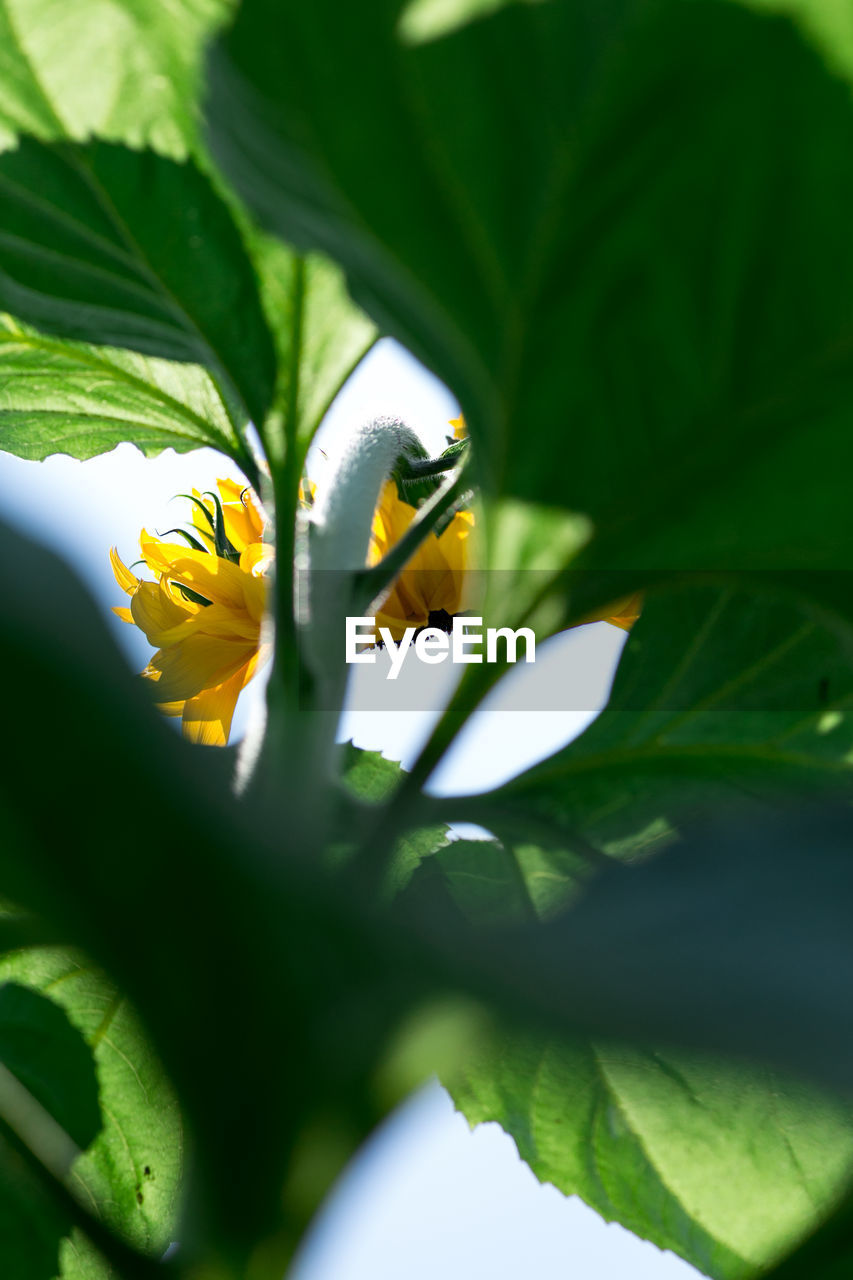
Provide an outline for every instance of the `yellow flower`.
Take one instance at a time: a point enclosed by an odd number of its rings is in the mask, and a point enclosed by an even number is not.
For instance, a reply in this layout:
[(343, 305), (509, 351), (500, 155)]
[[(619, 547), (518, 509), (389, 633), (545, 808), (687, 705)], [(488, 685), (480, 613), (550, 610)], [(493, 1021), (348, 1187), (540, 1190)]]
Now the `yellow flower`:
[(454, 429), (453, 435), (455, 440), (461, 440), (467, 438), (467, 428), (464, 416), (460, 415), (458, 418), (449, 420), (449, 423)]
[[(375, 612), (376, 625), (388, 628), (397, 643), (408, 627), (426, 627), (432, 614), (445, 613), (452, 617), (464, 608), (465, 577), (469, 568), (470, 536), (474, 523), (473, 512), (461, 511), (455, 514), (440, 534), (430, 532), (408, 562)], [(416, 514), (416, 509), (399, 497), (395, 480), (387, 480), (374, 514), (368, 558), (369, 566), (378, 563), (405, 533)]]
[(223, 746), (227, 741), (238, 694), (268, 658), (271, 645), (259, 643), (266, 595), (265, 575), (273, 560), (273, 548), (263, 542), (264, 523), (253, 493), (234, 481), (218, 480), (218, 494), (205, 497), (193, 490), (193, 534), (184, 534), (188, 545), (167, 542), (142, 531), (140, 539), (143, 560), (157, 581), (140, 580), (123, 563), (114, 548), (110, 555), (118, 585), (130, 596), (130, 607), (113, 608), (120, 618), (139, 627), (157, 650), (142, 675), (156, 684), (157, 703), (164, 714), (182, 717), (184, 736), (196, 742)]

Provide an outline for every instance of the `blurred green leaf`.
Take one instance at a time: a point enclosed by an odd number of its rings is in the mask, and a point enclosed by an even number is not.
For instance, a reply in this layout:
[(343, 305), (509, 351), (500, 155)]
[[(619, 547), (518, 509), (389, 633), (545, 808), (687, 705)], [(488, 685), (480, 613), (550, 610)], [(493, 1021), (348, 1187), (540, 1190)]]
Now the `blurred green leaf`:
[(38, 460), (59, 452), (83, 459), (109, 450), (128, 439), (149, 456), (169, 447), (181, 452), (207, 445), (232, 456), (241, 456), (241, 418), (205, 370), (189, 364), (180, 364), (104, 346), (89, 346), (47, 336), (7, 316), (0, 318), (0, 376), (4, 382), (0, 410), (0, 448), (21, 457)]
[[(631, 633), (606, 709), (577, 740), (503, 787), (466, 802), (443, 802), (442, 815), (451, 820), (458, 815), (481, 823), (503, 838), (552, 848), (552, 873), (565, 848), (565, 893), (572, 893), (580, 858), (592, 852), (627, 858), (646, 855), (674, 840), (682, 819), (735, 802), (774, 805), (794, 795), (836, 793), (853, 785), (853, 674), (850, 663), (849, 619), (829, 613), (821, 598), (811, 602), (790, 589), (784, 574), (754, 583), (734, 581), (728, 586), (709, 580), (685, 583), (650, 594)], [(552, 874), (550, 906), (560, 903), (559, 876)], [(847, 575), (831, 576), (842, 593)]]
[(355, 797), (367, 803), (379, 803), (389, 799), (405, 775), (402, 765), (385, 757), (382, 752), (359, 748), (350, 740), (340, 746), (340, 768), (344, 785)]
[[(133, 1011), (112, 985), (78, 955), (50, 948), (13, 952), (0, 958), (0, 980), (13, 981), (42, 993), (61, 1006), (90, 1049), (96, 1068), (103, 1121), (98, 1136), (82, 1145), (88, 1148), (74, 1166), (74, 1180), (100, 1218), (141, 1250), (159, 1256), (176, 1236), (178, 1194), (182, 1160), (182, 1123), (174, 1095)], [(72, 1257), (85, 1249), (80, 1241), (69, 1251)]]
[[(70, 1230), (70, 1221), (42, 1190), (22, 1156), (20, 1146), (36, 1133), (43, 1143), (38, 1158), (50, 1157), (56, 1166), (56, 1177), (69, 1175), (74, 1150), (86, 1148), (96, 1139), (101, 1125), (97, 1079), (91, 1052), (78, 1030), (70, 1022), (63, 1010), (53, 1001), (14, 981), (5, 972), (0, 990), (0, 1063), (28, 1092), (20, 1100), (2, 1083), (2, 1112), (4, 1141), (0, 1142), (0, 1224), (4, 1269), (22, 1280), (52, 1280), (57, 1273), (60, 1238)], [(30, 1115), (28, 1099), (32, 1099), (45, 1111)], [(44, 1128), (55, 1122), (62, 1134)]]
[[(272, 815), (234, 795), (232, 754), (186, 744), (157, 713), (119, 655), (100, 613), (73, 572), (54, 556), (4, 527), (0, 587), (17, 606), (0, 614), (0, 661), (14, 674), (4, 712), (16, 727), (16, 749), (0, 774), (4, 854), (0, 893), (92, 956), (139, 1010), (181, 1103), (188, 1134), (187, 1215), (181, 1226), (182, 1258), (215, 1260), (234, 1276), (246, 1275), (249, 1255), (265, 1241), (275, 1247), (258, 1277), (279, 1277), (328, 1183), (299, 1177), (318, 1126), (339, 1158), (323, 1167), (331, 1179), (384, 1113), (370, 1098), (368, 1082), (399, 1020), (435, 982), (429, 967), (420, 965), (420, 947), (387, 922), (376, 899), (365, 902), (350, 881), (340, 885), (316, 845), (316, 811), (284, 794)], [(289, 747), (296, 754), (304, 748), (296, 733)], [(69, 823), (79, 834), (69, 854)]]
[(556, 908), (565, 906), (589, 872), (589, 865), (581, 853), (573, 854), (564, 848), (545, 848), (533, 843), (503, 843), (485, 839), (463, 840), (449, 842), (436, 853), (435, 865), (446, 882), (452, 898), (466, 917), (480, 924), (498, 925), (513, 921), (523, 922), (545, 917)]
[(761, 1275), (768, 1280), (844, 1280), (849, 1273), (853, 1256), (853, 1204), (849, 1193), (814, 1234), (810, 1236), (797, 1248)]
[(442, 823), (413, 826), (393, 834), (382, 831), (382, 812), (380, 806), (389, 801), (407, 774), (401, 765), (384, 757), (381, 752), (362, 749), (350, 741), (340, 747), (339, 765), (343, 787), (350, 800), (343, 803), (338, 822), (337, 844), (339, 856), (348, 857), (365, 841), (375, 844), (389, 838), (393, 848), (389, 852), (385, 882), (385, 894), (390, 899), (404, 888), (423, 861), (448, 845), (448, 828)]
[[(437, 38), (450, 32), (472, 20), (495, 11), (513, 0), (409, 0), (402, 8), (398, 25), (400, 35), (404, 41), (415, 44)], [(528, 2), (539, 2), (539, 0), (528, 0)]]
[(0, 159), (0, 306), (42, 331), (90, 343), (130, 348), (145, 354), (206, 365), (218, 384), (225, 381), (222, 398), (239, 393), (249, 416), (261, 427), (273, 393), (275, 356), (260, 304), (255, 276), (232, 217), (207, 178), (191, 163), (180, 164), (148, 152), (135, 152), (110, 144), (48, 145), (29, 139)]
[(453, 388), (464, 406), (485, 488), (588, 514), (597, 532), (584, 563), (612, 568), (845, 566), (853, 534), (853, 513), (844, 488), (851, 460), (848, 407), (853, 379), (850, 332), (853, 263), (848, 226), (853, 200), (853, 120), (848, 87), (791, 21), (724, 2), (512, 5), (423, 45), (405, 44), (395, 1), (342, 13), (332, 0), (301, 7), (247, 0), (212, 60), (209, 110), (214, 151), (241, 193), (268, 226), (300, 246), (324, 249), (344, 265), (355, 295), (383, 328), (399, 337)]
[(8, 973), (2, 973), (3, 983), (0, 987), (0, 1060), (66, 1133), (73, 1143), (83, 1150), (93, 1142), (101, 1126), (97, 1084), (90, 1049), (61, 1008), (51, 1000), (12, 980)]
[(71, 137), (82, 140), (93, 134), (138, 147), (151, 146), (163, 153), (182, 156), (193, 146), (197, 132), (196, 106), (199, 55), (203, 39), (233, 10), (232, 0), (171, 0), (167, 6), (157, 0), (74, 0), (2, 0), (0, 7), (0, 146), (10, 145), (18, 133), (35, 134), (43, 138)]
[(451, 1085), (455, 1100), (472, 1124), (496, 1120), (515, 1138), (520, 1154), (539, 1177), (568, 1195), (578, 1194), (609, 1221), (615, 1219), (635, 1233), (673, 1251), (716, 1280), (745, 1280), (813, 1227), (844, 1186), (853, 1161), (853, 1114), (849, 1105), (761, 1068), (748, 1068), (670, 1051), (662, 1053), (592, 1042), (574, 1044), (496, 1035)]

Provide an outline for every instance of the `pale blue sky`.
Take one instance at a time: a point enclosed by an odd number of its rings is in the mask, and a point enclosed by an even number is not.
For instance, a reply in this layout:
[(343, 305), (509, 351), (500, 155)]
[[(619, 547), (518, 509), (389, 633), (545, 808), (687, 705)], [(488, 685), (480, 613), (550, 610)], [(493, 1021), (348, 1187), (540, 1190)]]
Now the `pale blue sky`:
[[(686, 1280), (699, 1274), (686, 1264), (602, 1220), (579, 1201), (539, 1184), (518, 1157), (512, 1141), (493, 1124), (471, 1131), (438, 1085), (431, 1085), (398, 1110), (359, 1158), (325, 1211), (297, 1269), (297, 1280), (560, 1280)], [(235, 474), (233, 466), (210, 450), (146, 460), (130, 445), (83, 464), (61, 456), (30, 464), (0, 453), (4, 517), (67, 557), (90, 585), (135, 670), (142, 666), (151, 652), (140, 633), (108, 615), (109, 605), (124, 602), (109, 567), (108, 550), (114, 544), (128, 563), (137, 557), (139, 529), (164, 530), (184, 520), (183, 504), (170, 499), (192, 487), (209, 489), (219, 476)], [(434, 789), (448, 794), (493, 787), (576, 736), (605, 700), (625, 634), (601, 622), (554, 639), (532, 669), (517, 669), (512, 680), (574, 681), (576, 711), (506, 711), (513, 689), (498, 689), (430, 782)], [(458, 408), (449, 393), (401, 349), (386, 339), (374, 349), (332, 408), (317, 446), (330, 454), (345, 431), (378, 414), (397, 414), (419, 432), (430, 450), (439, 451)], [(426, 736), (436, 713), (388, 710), (349, 710), (342, 723), (342, 735), (407, 763)], [(433, 666), (437, 705), (452, 669)], [(310, 468), (322, 483), (323, 456), (315, 449)], [(357, 667), (359, 681), (378, 678), (374, 668)], [(259, 681), (243, 697), (248, 702), (263, 695)], [(241, 706), (235, 726), (238, 731), (251, 707)], [(376, 685), (367, 701), (375, 708)]]

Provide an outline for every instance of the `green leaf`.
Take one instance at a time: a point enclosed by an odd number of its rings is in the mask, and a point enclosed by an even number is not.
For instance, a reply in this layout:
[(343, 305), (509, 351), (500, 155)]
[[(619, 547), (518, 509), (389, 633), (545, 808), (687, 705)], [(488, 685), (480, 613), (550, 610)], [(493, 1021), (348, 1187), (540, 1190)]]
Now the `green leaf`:
[(138, 147), (151, 146), (161, 152), (182, 157), (194, 144), (197, 132), (196, 100), (199, 75), (199, 55), (203, 40), (232, 10), (231, 0), (171, 0), (167, 7), (156, 0), (75, 0), (73, 7), (61, 0), (2, 0), (0, 7), (0, 146), (11, 145), (18, 133), (35, 134), (43, 138), (71, 137), (82, 140), (93, 134)]
[(51, 146), (30, 139), (0, 158), (0, 307), (45, 332), (90, 343), (132, 348), (145, 354), (206, 365), (225, 396), (238, 393), (248, 416), (261, 426), (272, 397), (276, 360), (260, 304), (254, 273), (230, 213), (205, 176), (191, 163), (180, 164), (147, 152), (136, 152), (105, 143)]
[(379, 751), (366, 750), (355, 746), (354, 742), (348, 741), (340, 747), (340, 768), (344, 785), (355, 797), (367, 803), (377, 804), (388, 800), (406, 774), (401, 765), (387, 758)]
[[(682, 819), (751, 797), (753, 802), (777, 806), (791, 796), (842, 790), (853, 785), (853, 677), (849, 657), (849, 620), (789, 590), (784, 575), (757, 583), (688, 582), (649, 596), (629, 639), (607, 708), (580, 737), (555, 755), (495, 791), (469, 801), (444, 802), (441, 816), (476, 820), (510, 841), (534, 842), (552, 849), (552, 863), (567, 849), (563, 891), (572, 893), (580, 857), (595, 852), (620, 857), (644, 856), (672, 842)], [(550, 907), (560, 903), (559, 878), (551, 879)]]
[(504, 844), (487, 840), (460, 840), (450, 842), (438, 851), (435, 860), (455, 902), (467, 918), (484, 925), (505, 924), (509, 921), (523, 922), (546, 916), (557, 906), (563, 907), (574, 895), (576, 886), (584, 880), (589, 868), (581, 854), (575, 855), (563, 848), (550, 849), (531, 843)]
[[(570, 912), (511, 933), (484, 932), (480, 953), (503, 957), (521, 998), (568, 1013), (569, 1022), (592, 1031), (592, 1040), (563, 1040), (543, 1022), (539, 1031), (498, 1028), (450, 1085), (472, 1123), (496, 1118), (512, 1135), (537, 1174), (663, 1246), (675, 1249), (709, 1275), (748, 1276), (818, 1224), (844, 1188), (851, 1165), (850, 1055), (847, 923), (853, 892), (850, 852), (853, 839), (849, 808), (823, 803), (798, 809), (790, 802), (777, 819), (743, 810), (688, 826), (679, 844), (636, 867), (612, 866), (584, 889)], [(759, 1061), (783, 1063), (840, 1091), (842, 1102), (763, 1069), (709, 1057), (726, 1050)], [(840, 1231), (849, 1250), (849, 1205), (803, 1256), (805, 1277)], [(473, 907), (488, 918), (489, 900), (479, 885)], [(606, 1026), (619, 1027), (620, 1045), (607, 1038)], [(675, 1052), (680, 1042), (705, 1052)]]
[[(0, 959), (0, 980), (23, 984), (56, 1002), (83, 1038), (96, 1067), (102, 1119), (97, 1137), (79, 1144), (86, 1149), (74, 1167), (74, 1182), (98, 1217), (141, 1250), (158, 1257), (176, 1236), (178, 1195), (182, 1161), (182, 1120), (172, 1091), (133, 1010), (112, 985), (78, 954), (52, 949), (35, 949), (10, 953)], [(77, 1237), (65, 1251), (69, 1257), (84, 1256), (91, 1249)]]
[[(409, 43), (415, 44), (437, 38), (450, 32), (476, 18), (492, 12), (514, 0), (408, 0), (399, 18), (398, 30), (402, 39)], [(528, 2), (539, 2), (539, 0), (528, 0)]]
[[(0, 895), (44, 922), (47, 934), (83, 950), (129, 995), (178, 1094), (193, 1154), (188, 1180), (188, 1229), (180, 1235), (186, 1266), (224, 1264), (231, 1275), (247, 1275), (250, 1256), (270, 1248), (260, 1275), (279, 1276), (321, 1194), (382, 1113), (368, 1098), (371, 1075), (401, 1017), (430, 985), (404, 934), (402, 963), (378, 904), (344, 888), (330, 872), (316, 841), (317, 792), (295, 805), (277, 795), (273, 812), (233, 795), (233, 753), (189, 745), (166, 724), (132, 677), (85, 588), (65, 563), (4, 527), (0, 587), (15, 607), (0, 613), (0, 660), (10, 675), (4, 709), (17, 740), (0, 773), (0, 809), (4, 838)], [(331, 1158), (301, 1175), (302, 1161), (317, 1153), (319, 1142)], [(295, 754), (305, 750), (297, 722), (289, 746)], [(152, 1271), (138, 1266), (129, 1272), (143, 1280)]]
[(92, 346), (49, 337), (7, 316), (0, 316), (0, 374), (4, 391), (0, 407), (0, 448), (21, 457), (39, 460), (58, 452), (85, 459), (106, 451), (128, 439), (149, 456), (169, 447), (181, 452), (207, 445), (231, 456), (241, 457), (243, 448), (239, 434), (242, 421), (209, 374), (197, 366), (174, 363), (113, 348)]
[(44, 998), (13, 980), (11, 974), (4, 972), (0, 995), (0, 1060), (51, 1116), (78, 1147), (85, 1148), (95, 1139), (101, 1125), (97, 1086), (92, 1067), (92, 1056), (83, 1039), (74, 1029), (60, 1007), (50, 999)]
[[(64, 1142), (83, 1149), (96, 1140), (101, 1124), (98, 1091), (91, 1051), (58, 1004), (9, 978), (4, 972), (0, 993), (0, 1061), (66, 1136)], [(30, 1167), (24, 1163), (17, 1140), (30, 1135), (26, 1119), (21, 1124), (21, 1104), (3, 1084), (3, 1120), (14, 1125), (18, 1135), (12, 1140), (4, 1124), (4, 1137), (0, 1144), (0, 1225), (2, 1229), (2, 1259), (6, 1270), (22, 1280), (52, 1280), (57, 1273), (59, 1242), (71, 1224), (34, 1179)], [(71, 1160), (59, 1150), (52, 1132), (48, 1137), (59, 1176), (68, 1174)], [(28, 1122), (45, 1132), (40, 1115)]]
[[(382, 805), (390, 800), (405, 776), (405, 770), (397, 763), (387, 759), (380, 752), (361, 749), (349, 741), (340, 747), (339, 765), (345, 794), (338, 820), (335, 842), (337, 856), (345, 860), (359, 847), (359, 841), (367, 840), (374, 845), (382, 840)], [(438, 823), (411, 827), (395, 837), (393, 852), (389, 854), (384, 892), (390, 898), (403, 890), (422, 863), (448, 844), (448, 832), (445, 824)]]
[[(745, 1280), (815, 1225), (844, 1186), (853, 1157), (853, 1113), (847, 1104), (768, 1071), (670, 1051), (661, 1053), (593, 1042), (570, 1044), (530, 1038), (495, 1038), (451, 1085), (455, 1100), (472, 1124), (496, 1120), (515, 1137), (520, 1153), (540, 1179), (569, 1195), (577, 1194), (605, 1217), (678, 1254), (715, 1280)], [(566, 1266), (571, 1267), (571, 1246), (567, 1246)]]
[[(384, 329), (401, 339), (455, 390), (467, 416), (485, 489), (588, 514), (597, 532), (584, 563), (608, 568), (844, 566), (849, 558), (853, 518), (845, 484), (852, 458), (847, 412), (853, 380), (850, 321), (853, 110), (827, 39), (807, 36), (787, 19), (727, 2), (513, 4), (422, 45), (405, 42), (396, 1), (341, 13), (334, 0), (299, 6), (247, 0), (212, 60), (209, 110), (213, 148), (229, 177), (267, 226), (301, 246), (323, 249), (344, 265), (354, 294)], [(827, 1), (790, 7), (800, 15), (838, 9)]]
[(278, 412), (277, 435), (271, 423), (265, 439), (275, 457), (284, 455), (286, 438), (295, 440), (301, 464), (312, 438), (343, 383), (376, 340), (376, 327), (350, 300), (341, 270), (319, 254), (300, 255), (273, 238), (256, 234), (252, 247), (253, 260), (258, 272), (263, 303), (277, 347), (278, 377), (275, 400)]

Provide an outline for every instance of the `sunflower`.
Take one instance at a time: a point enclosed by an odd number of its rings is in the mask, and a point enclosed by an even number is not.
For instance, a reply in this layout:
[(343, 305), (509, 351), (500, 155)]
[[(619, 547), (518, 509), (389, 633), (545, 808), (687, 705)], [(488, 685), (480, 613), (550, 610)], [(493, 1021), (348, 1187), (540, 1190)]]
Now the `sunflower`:
[(264, 523), (256, 498), (250, 490), (229, 479), (217, 481), (218, 493), (191, 494), (193, 531), (174, 530), (187, 544), (171, 543), (142, 531), (140, 540), (143, 561), (156, 581), (141, 580), (123, 564), (115, 548), (110, 555), (117, 583), (130, 597), (130, 606), (113, 608), (118, 617), (139, 627), (157, 651), (141, 675), (154, 684), (157, 704), (166, 715), (181, 716), (184, 735), (192, 741), (215, 745), (226, 744), (239, 693), (269, 657), (271, 646), (260, 641), (266, 594), (265, 576), (273, 561), (273, 547), (263, 542)]
[[(474, 525), (474, 513), (464, 510), (455, 513), (440, 533), (430, 531), (375, 609), (375, 625), (388, 629), (398, 643), (408, 627), (420, 628), (452, 617), (464, 608), (466, 574), (470, 566), (470, 535)], [(417, 514), (417, 510), (399, 497), (396, 483), (392, 478), (384, 484), (373, 519), (367, 565), (377, 564), (402, 537)]]

